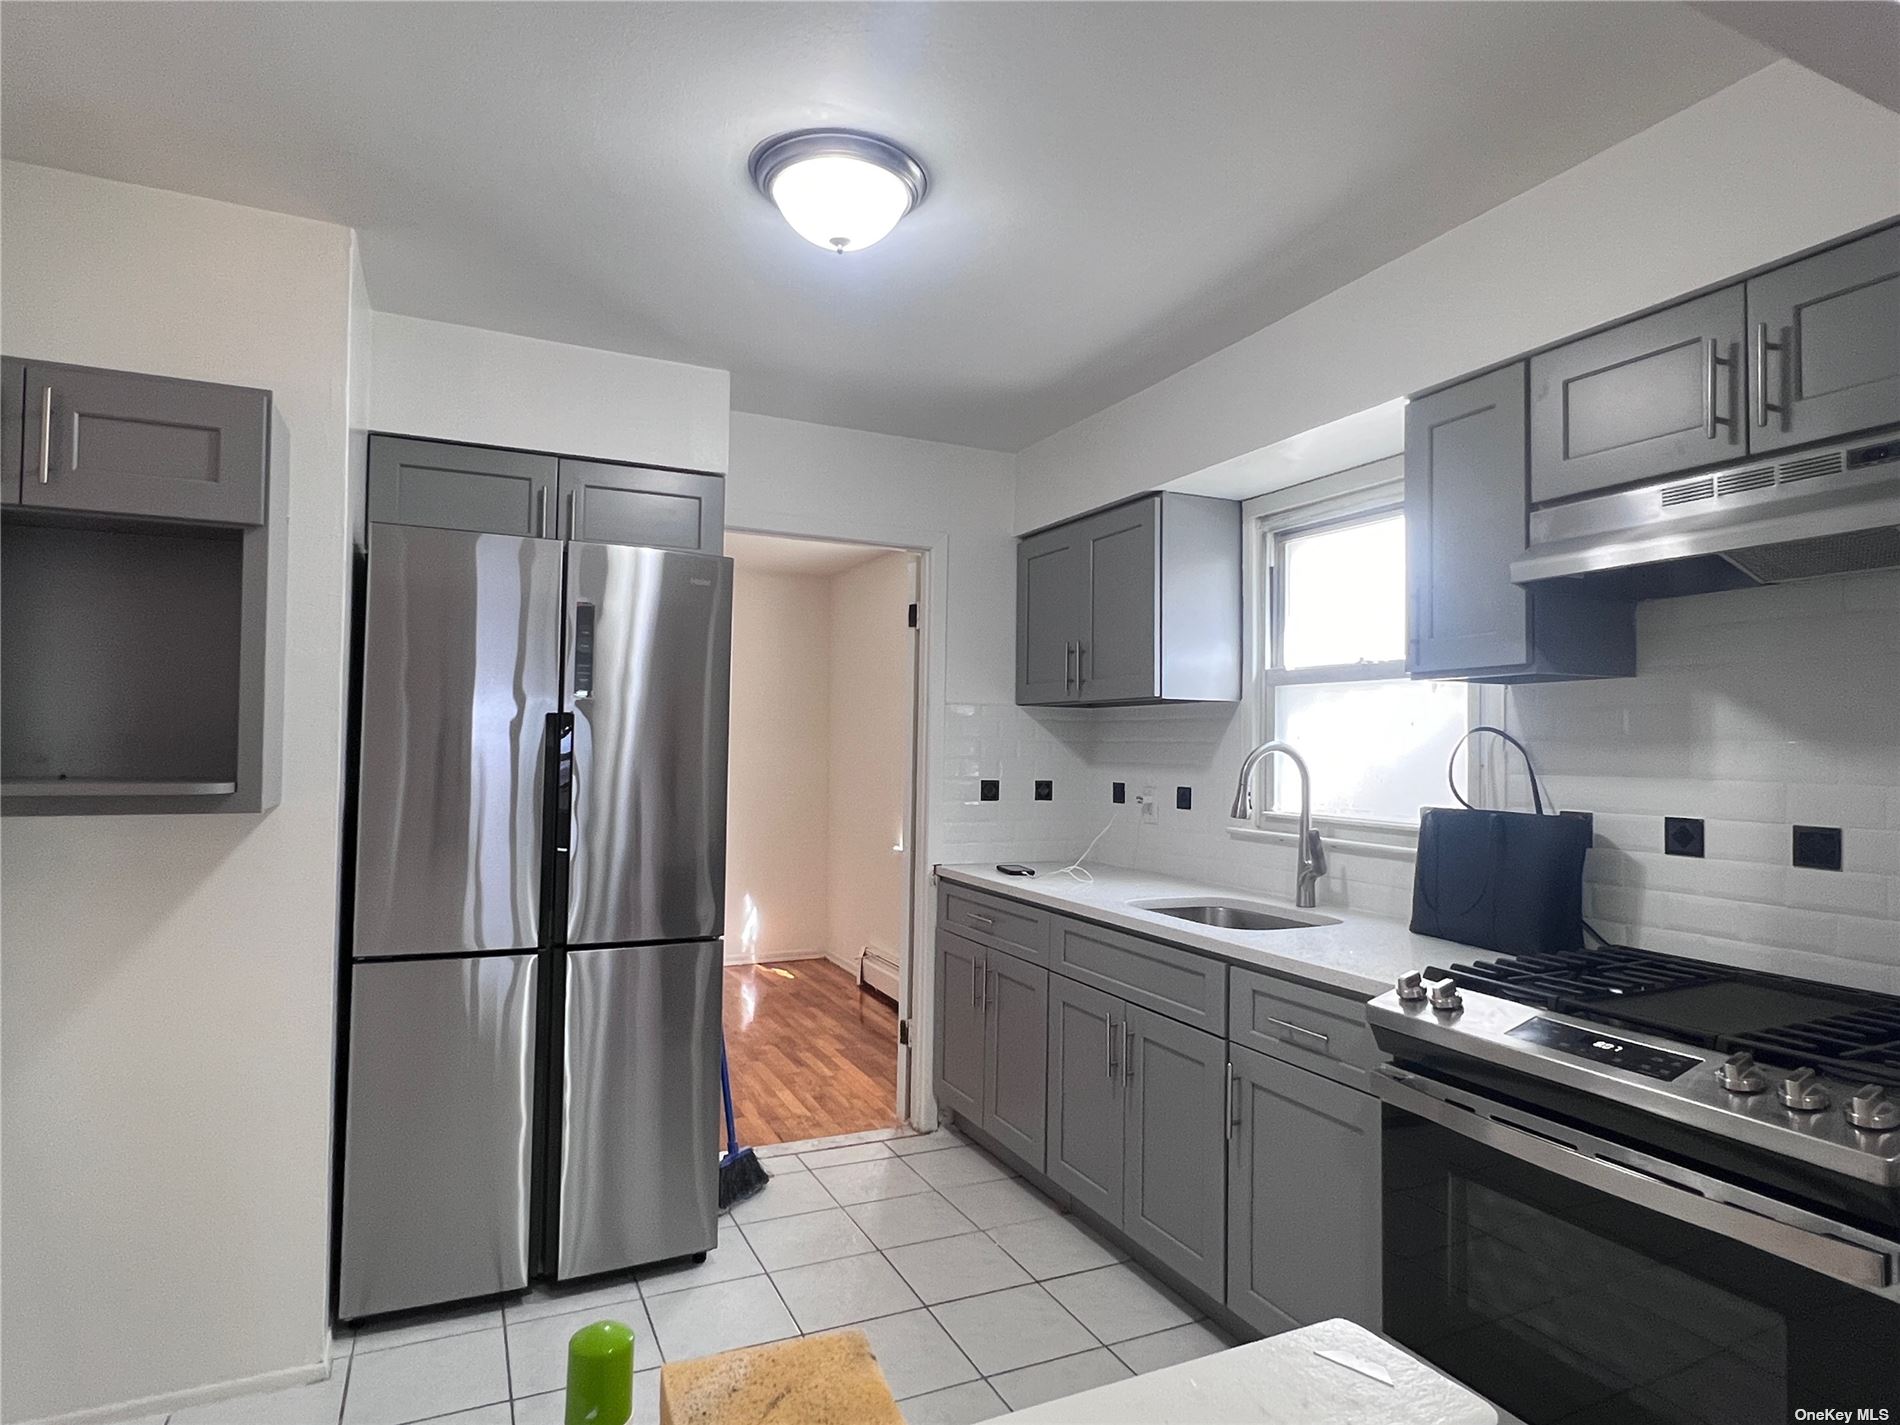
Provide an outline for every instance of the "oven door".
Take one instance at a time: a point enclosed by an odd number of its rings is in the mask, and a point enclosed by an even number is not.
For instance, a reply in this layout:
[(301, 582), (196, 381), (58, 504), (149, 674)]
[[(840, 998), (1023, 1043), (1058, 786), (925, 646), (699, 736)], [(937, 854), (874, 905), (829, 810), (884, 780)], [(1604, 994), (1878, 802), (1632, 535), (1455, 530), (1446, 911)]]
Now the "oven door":
[(1900, 1421), (1900, 1245), (1388, 1064), (1374, 1079), (1382, 1108), (1385, 1333), (1531, 1425), (1789, 1425), (1796, 1420)]

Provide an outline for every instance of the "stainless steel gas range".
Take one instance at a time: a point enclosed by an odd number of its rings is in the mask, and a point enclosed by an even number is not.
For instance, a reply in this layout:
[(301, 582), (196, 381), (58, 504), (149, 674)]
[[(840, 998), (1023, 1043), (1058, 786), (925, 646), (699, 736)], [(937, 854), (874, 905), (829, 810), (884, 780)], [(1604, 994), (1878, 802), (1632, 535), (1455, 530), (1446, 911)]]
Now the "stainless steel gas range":
[(1408, 976), (1368, 1008), (1375, 1036), (1392, 1061), (1376, 1077), (1383, 1108), (1385, 1331), (1532, 1425), (1786, 1425), (1801, 1420), (1900, 1421), (1900, 998), (1609, 946), (1601, 950), (1456, 963)]

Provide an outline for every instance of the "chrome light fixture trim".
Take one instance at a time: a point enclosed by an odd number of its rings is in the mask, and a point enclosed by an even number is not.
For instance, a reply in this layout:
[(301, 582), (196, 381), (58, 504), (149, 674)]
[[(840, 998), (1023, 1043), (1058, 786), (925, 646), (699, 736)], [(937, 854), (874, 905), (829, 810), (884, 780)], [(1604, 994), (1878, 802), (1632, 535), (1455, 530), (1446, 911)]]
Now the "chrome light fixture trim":
[[(875, 135), (850, 129), (815, 128), (776, 135), (758, 144), (748, 160), (748, 172), (756, 188), (798, 228), (781, 195), (773, 193), (778, 177), (796, 164), (819, 158), (845, 158), (870, 166), (897, 181), (908, 200), (890, 223), (900, 221), (922, 203), (930, 187), (927, 175), (919, 160), (895, 143)], [(869, 247), (889, 232), (887, 226), (863, 243)], [(802, 235), (824, 247), (825, 241), (800, 230)]]

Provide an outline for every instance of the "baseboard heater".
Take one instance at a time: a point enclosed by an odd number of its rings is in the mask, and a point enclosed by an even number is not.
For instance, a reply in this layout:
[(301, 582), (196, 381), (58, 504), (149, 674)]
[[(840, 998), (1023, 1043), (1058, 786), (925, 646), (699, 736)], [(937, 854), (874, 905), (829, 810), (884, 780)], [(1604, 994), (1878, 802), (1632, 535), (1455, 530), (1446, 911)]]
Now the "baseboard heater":
[(858, 981), (861, 986), (873, 989), (894, 1001), (899, 997), (899, 964), (889, 952), (866, 945), (860, 953), (858, 965)]

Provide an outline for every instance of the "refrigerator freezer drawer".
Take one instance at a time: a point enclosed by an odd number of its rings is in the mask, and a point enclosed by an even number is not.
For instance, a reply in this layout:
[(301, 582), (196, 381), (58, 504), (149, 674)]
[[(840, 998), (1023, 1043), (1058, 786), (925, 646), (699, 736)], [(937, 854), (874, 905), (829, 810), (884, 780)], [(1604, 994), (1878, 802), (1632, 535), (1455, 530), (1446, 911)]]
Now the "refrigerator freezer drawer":
[(353, 974), (338, 1314), (345, 1319), (517, 1289), (527, 1285), (530, 1237), (530, 1189), (536, 983), (534, 955), (355, 963)]
[(577, 1277), (711, 1250), (716, 1245), (722, 942), (700, 942), (568, 951), (564, 1016), (565, 1091), (560, 1110), (558, 1277)]

